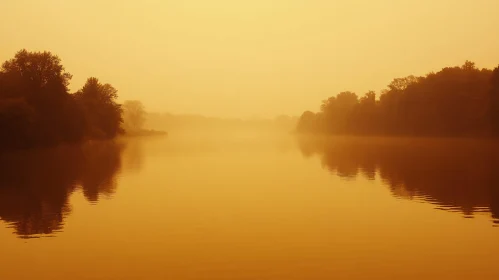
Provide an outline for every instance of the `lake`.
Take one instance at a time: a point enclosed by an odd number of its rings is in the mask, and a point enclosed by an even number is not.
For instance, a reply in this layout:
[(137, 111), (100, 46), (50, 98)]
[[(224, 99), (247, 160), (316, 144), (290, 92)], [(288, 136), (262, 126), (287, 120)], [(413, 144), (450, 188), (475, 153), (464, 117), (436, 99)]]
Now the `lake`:
[(499, 147), (493, 141), (458, 139), (333, 138), (296, 137), (287, 135), (240, 133), (214, 136), (198, 135), (127, 139), (110, 142), (96, 142), (81, 146), (0, 155), (0, 279), (179, 279), (495, 279), (499, 279)]

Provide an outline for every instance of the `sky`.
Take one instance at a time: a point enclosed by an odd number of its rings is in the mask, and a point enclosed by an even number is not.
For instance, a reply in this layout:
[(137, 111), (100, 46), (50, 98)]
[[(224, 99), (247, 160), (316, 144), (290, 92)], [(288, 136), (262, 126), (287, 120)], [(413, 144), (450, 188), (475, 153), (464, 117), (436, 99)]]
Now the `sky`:
[(193, 114), (221, 117), (272, 117), (280, 114), (299, 115), (305, 110), (318, 110), (321, 100), (345, 90), (355, 91), (359, 96), (370, 90), (381, 91), (394, 78), (413, 74), (421, 75), (449, 66), (462, 65), (466, 59), (473, 61), (481, 68), (493, 68), (499, 65), (499, 0), (348, 0), (98, 0), (0, 0), (0, 62), (12, 58), (17, 51), (24, 48), (31, 51), (47, 50), (59, 56), (67, 71), (73, 74), (70, 90), (77, 91), (88, 77), (95, 77), (118, 88), (121, 101), (132, 99), (142, 100), (148, 111)]

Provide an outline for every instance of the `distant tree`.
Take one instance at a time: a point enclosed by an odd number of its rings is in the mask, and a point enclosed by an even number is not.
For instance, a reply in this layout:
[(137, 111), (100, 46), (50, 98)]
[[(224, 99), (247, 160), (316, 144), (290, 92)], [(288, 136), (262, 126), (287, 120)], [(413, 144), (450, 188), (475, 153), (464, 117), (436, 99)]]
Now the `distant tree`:
[(476, 68), (475, 63), (467, 60), (466, 62), (465, 60), (465, 62), (461, 68), (464, 70), (475, 70)]
[(300, 117), (297, 124), (297, 131), (303, 133), (319, 132), (318, 131), (317, 122), (317, 118), (316, 114), (310, 111), (305, 111)]
[(123, 106), (124, 120), (124, 125), (125, 131), (140, 131), (143, 127), (146, 120), (146, 113), (145, 108), (142, 102), (137, 100), (129, 100), (124, 102)]
[(93, 138), (101, 138), (108, 139), (117, 136), (122, 130), (121, 125), (123, 121), (122, 116), (122, 106), (116, 102), (117, 96), (117, 90), (109, 84), (101, 84), (97, 78), (91, 77), (87, 81), (81, 90), (75, 93), (76, 100), (81, 104), (86, 116), (86, 121), (87, 135)]
[(338, 94), (339, 95), (334, 96), (322, 101), (321, 110), (324, 120), (324, 126), (325, 132), (332, 133), (342, 134), (347, 133), (349, 125), (347, 124), (350, 122), (353, 115), (353, 111), (358, 102), (358, 98), (356, 94), (350, 91), (346, 91)]
[(417, 83), (417, 82), (419, 78), (412, 75), (402, 78), (395, 78), (388, 86), (389, 90), (400, 91), (402, 91), (406, 89), (412, 84)]
[(358, 96), (354, 93), (349, 91), (339, 93), (336, 97), (336, 101), (339, 107), (347, 109), (349, 109), (353, 107), (357, 104), (358, 100)]
[(354, 114), (349, 131), (354, 133), (367, 134), (371, 134), (375, 133), (378, 128), (379, 130), (378, 123), (379, 119), (378, 112), (378, 108), (376, 98), (376, 93), (373, 91), (368, 91), (365, 95), (360, 98), (356, 107), (354, 111)]

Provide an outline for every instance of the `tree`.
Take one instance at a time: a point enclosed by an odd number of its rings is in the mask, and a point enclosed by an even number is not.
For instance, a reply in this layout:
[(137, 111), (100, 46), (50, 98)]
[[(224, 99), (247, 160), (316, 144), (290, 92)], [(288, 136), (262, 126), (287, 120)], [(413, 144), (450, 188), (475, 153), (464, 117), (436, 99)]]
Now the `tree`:
[(4, 62), (0, 68), (0, 149), (23, 148), (46, 146), (52, 146), (63, 143), (73, 143), (80, 142), (86, 138), (96, 138), (107, 139), (112, 138), (121, 132), (122, 114), (121, 105), (116, 102), (117, 96), (117, 90), (109, 84), (102, 84), (95, 78), (90, 78), (82, 89), (75, 94), (70, 94), (68, 90), (69, 82), (72, 77), (64, 68), (59, 57), (49, 52), (30, 52), (26, 50), (21, 50), (15, 54), (14, 58)]
[(373, 134), (378, 128), (377, 122), (379, 121), (378, 114), (378, 108), (376, 100), (376, 93), (373, 91), (368, 91), (364, 96), (360, 98), (356, 106), (350, 129), (351, 132), (363, 134)]
[(91, 77), (87, 81), (81, 90), (78, 91), (75, 95), (77, 101), (82, 105), (86, 118), (86, 125), (87, 135), (93, 138), (99, 138), (110, 139), (122, 132), (121, 125), (123, 121), (122, 116), (122, 106), (116, 102), (117, 96), (117, 90), (109, 84), (101, 84), (97, 78)]
[(79, 110), (73, 110), (74, 100), (68, 92), (68, 86), (72, 75), (67, 73), (62, 65), (59, 57), (48, 52), (29, 52), (25, 50), (21, 50), (11, 59), (3, 63), (0, 72), (0, 100), (4, 105), (1, 109), (0, 130), (5, 133), (3, 141), (4, 147), (10, 147), (7, 143), (25, 143), (20, 146), (27, 146), (31, 145), (44, 146), (52, 145), (63, 142), (72, 142), (81, 140), (83, 128), (77, 123), (81, 116), (76, 115)]
[(493, 134), (495, 135), (499, 135), (499, 66), (493, 70), (492, 75), (490, 81), (490, 101), (491, 99), (490, 106), (490, 114), (492, 126)]
[(349, 123), (351, 119), (353, 111), (358, 101), (358, 96), (354, 93), (349, 91), (345, 91), (338, 94), (323, 101), (322, 100), (321, 111), (323, 113), (325, 125), (326, 132), (343, 134), (348, 132)]
[(426, 136), (481, 136), (490, 135), (493, 131), (499, 135), (499, 67), (493, 71), (486, 69), (478, 69), (473, 62), (467, 61), (462, 66), (446, 67), (436, 73), (432, 72), (422, 77), (411, 76), (394, 79), (381, 94), (378, 101), (374, 92), (369, 92), (359, 100), (353, 92), (344, 92), (323, 101), (320, 108), (323, 117), (320, 126), (325, 133), (342, 134), (380, 134)]
[(68, 86), (72, 76), (70, 73), (66, 72), (59, 57), (49, 52), (29, 52), (24, 49), (16, 53), (14, 58), (3, 63), (1, 70), (5, 78), (3, 79), (6, 83), (3, 88), (2, 97), (31, 97), (35, 95), (46, 94), (57, 94), (62, 95), (68, 92)]
[(0, 126), (2, 137), (0, 137), (0, 147), (21, 148), (25, 148), (32, 145), (36, 116), (33, 107), (28, 104), (24, 99), (5, 99), (0, 101)]
[(412, 75), (402, 78), (395, 78), (388, 86), (389, 90), (393, 90), (402, 91), (412, 84), (417, 83), (419, 78)]
[(144, 106), (142, 102), (137, 100), (129, 100), (124, 102), (123, 106), (124, 120), (124, 125), (125, 131), (129, 132), (140, 131), (143, 127), (146, 120), (146, 114)]
[(297, 131), (303, 133), (318, 132), (317, 122), (317, 118), (316, 114), (310, 111), (305, 111), (300, 117), (297, 124)]

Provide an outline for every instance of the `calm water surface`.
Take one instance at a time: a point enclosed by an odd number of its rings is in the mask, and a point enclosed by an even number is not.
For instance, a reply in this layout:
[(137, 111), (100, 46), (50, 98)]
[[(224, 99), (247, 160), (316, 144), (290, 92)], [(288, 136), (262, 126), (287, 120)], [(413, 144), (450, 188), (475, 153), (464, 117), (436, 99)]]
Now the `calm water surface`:
[(116, 143), (94, 143), (81, 147), (62, 147), (57, 149), (0, 156), (0, 279), (300, 279), (499, 279), (499, 227), (495, 226), (499, 218), (499, 148), (492, 142), (465, 140), (346, 138), (302, 138), (241, 135), (221, 137), (177, 137), (123, 140)]

